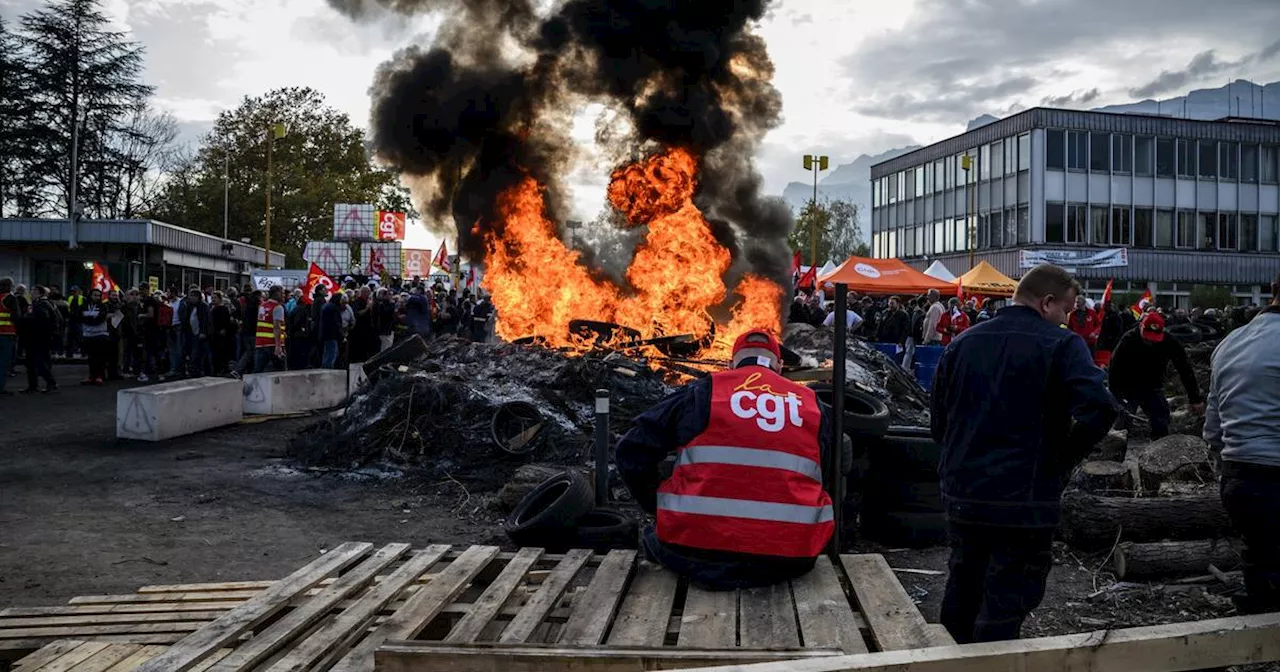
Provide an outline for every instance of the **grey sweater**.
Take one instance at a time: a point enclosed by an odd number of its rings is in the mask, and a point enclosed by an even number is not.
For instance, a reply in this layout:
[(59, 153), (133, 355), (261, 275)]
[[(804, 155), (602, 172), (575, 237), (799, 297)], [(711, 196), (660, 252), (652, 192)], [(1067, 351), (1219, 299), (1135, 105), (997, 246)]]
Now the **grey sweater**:
[(1266, 466), (1280, 467), (1280, 346), (1280, 308), (1271, 307), (1257, 316), (1251, 323), (1234, 331), (1217, 347), (1212, 356), (1211, 388), (1206, 407), (1206, 422), (1203, 435), (1213, 453), (1227, 461)]

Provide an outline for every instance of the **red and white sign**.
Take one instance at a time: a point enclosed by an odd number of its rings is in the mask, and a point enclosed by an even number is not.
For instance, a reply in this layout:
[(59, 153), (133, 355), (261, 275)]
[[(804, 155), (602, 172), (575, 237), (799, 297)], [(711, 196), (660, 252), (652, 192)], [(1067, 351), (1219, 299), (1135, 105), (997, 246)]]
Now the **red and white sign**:
[(403, 277), (407, 278), (420, 277), (424, 278), (430, 276), (432, 254), (432, 250), (406, 249), (404, 252), (404, 272)]
[(105, 267), (102, 266), (95, 261), (93, 265), (91, 282), (92, 288), (100, 290), (104, 296), (110, 291), (120, 289), (111, 277)]
[(316, 286), (323, 286), (327, 291), (327, 295), (332, 295), (338, 288), (338, 284), (314, 262), (310, 266), (307, 280), (302, 289), (303, 293), (302, 298), (305, 303), (311, 303)]
[(405, 213), (379, 210), (375, 213), (377, 220), (375, 234), (376, 240), (403, 240), (405, 236)]
[(441, 246), (432, 264), (448, 273), (452, 271), (451, 265), (447, 253), (447, 246), (444, 240), (442, 241)]

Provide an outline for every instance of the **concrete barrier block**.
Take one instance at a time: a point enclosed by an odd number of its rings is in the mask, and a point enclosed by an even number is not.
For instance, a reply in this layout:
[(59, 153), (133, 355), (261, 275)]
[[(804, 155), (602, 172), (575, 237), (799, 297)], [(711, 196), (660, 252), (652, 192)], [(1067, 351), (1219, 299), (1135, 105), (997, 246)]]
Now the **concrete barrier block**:
[(244, 412), (248, 414), (278, 415), (324, 409), (340, 405), (347, 398), (349, 385), (349, 373), (340, 370), (318, 369), (245, 375), (243, 381), (243, 400)]
[(202, 377), (117, 391), (117, 438), (149, 441), (159, 441), (239, 422), (243, 417), (243, 395), (240, 381), (222, 378)]
[(362, 364), (351, 364), (349, 367), (348, 390), (348, 396), (354, 395), (356, 391), (368, 378), (365, 372)]

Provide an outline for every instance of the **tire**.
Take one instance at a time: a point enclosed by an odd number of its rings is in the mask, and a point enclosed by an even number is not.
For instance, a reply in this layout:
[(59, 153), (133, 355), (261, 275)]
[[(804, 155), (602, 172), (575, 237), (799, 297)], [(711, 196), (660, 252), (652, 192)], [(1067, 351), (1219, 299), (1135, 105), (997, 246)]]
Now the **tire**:
[(578, 521), (575, 547), (591, 549), (596, 552), (603, 553), (613, 549), (632, 549), (638, 546), (638, 524), (634, 519), (614, 509), (597, 508)]
[(1165, 333), (1184, 344), (1197, 343), (1203, 340), (1202, 332), (1196, 325), (1190, 324), (1178, 324), (1166, 328)]
[(912, 513), (943, 513), (944, 509), (941, 496), (940, 484), (936, 481), (920, 482), (901, 481), (882, 478), (867, 481), (864, 499), (866, 508), (870, 510), (893, 511)]
[[(845, 387), (844, 431), (852, 436), (870, 436), (875, 437), (884, 436), (889, 430), (890, 424), (889, 409), (885, 403), (876, 397), (851, 387)], [(821, 401), (831, 406), (833, 399), (833, 390), (831, 384), (821, 383), (811, 387)]]
[(940, 513), (917, 513), (893, 511), (876, 513), (864, 511), (861, 522), (860, 531), (865, 538), (884, 544), (917, 548), (944, 545), (947, 540), (947, 527), (945, 515)]
[(518, 503), (504, 524), (504, 531), (513, 542), (521, 546), (555, 546), (575, 538), (578, 524), (594, 507), (594, 495), (591, 486), (581, 474), (571, 471), (566, 471), (543, 482), (535, 488)]
[(363, 365), (363, 369), (366, 375), (372, 379), (380, 367), (385, 364), (395, 364), (412, 362), (427, 352), (427, 346), (425, 341), (418, 333), (414, 335), (371, 357)]
[(870, 469), (871, 480), (882, 479), (918, 482), (937, 481), (942, 448), (930, 438), (905, 437), (889, 435), (869, 443)]

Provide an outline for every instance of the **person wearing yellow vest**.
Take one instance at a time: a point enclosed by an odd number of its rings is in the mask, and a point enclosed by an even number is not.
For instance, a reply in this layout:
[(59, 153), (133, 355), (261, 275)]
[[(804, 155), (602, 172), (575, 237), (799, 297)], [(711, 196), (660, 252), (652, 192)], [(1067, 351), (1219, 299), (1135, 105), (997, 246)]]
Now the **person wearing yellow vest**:
[(7, 278), (0, 278), (0, 394), (9, 395), (13, 393), (4, 389), (15, 358), (17, 335), (17, 320), (21, 317), (17, 299), (12, 295), (13, 287), (13, 279)]
[(262, 301), (258, 308), (255, 332), (255, 372), (264, 372), (268, 370), (283, 370), (286, 338), (285, 327), (285, 312), (283, 302), (283, 286), (273, 284), (268, 293), (268, 298)]

